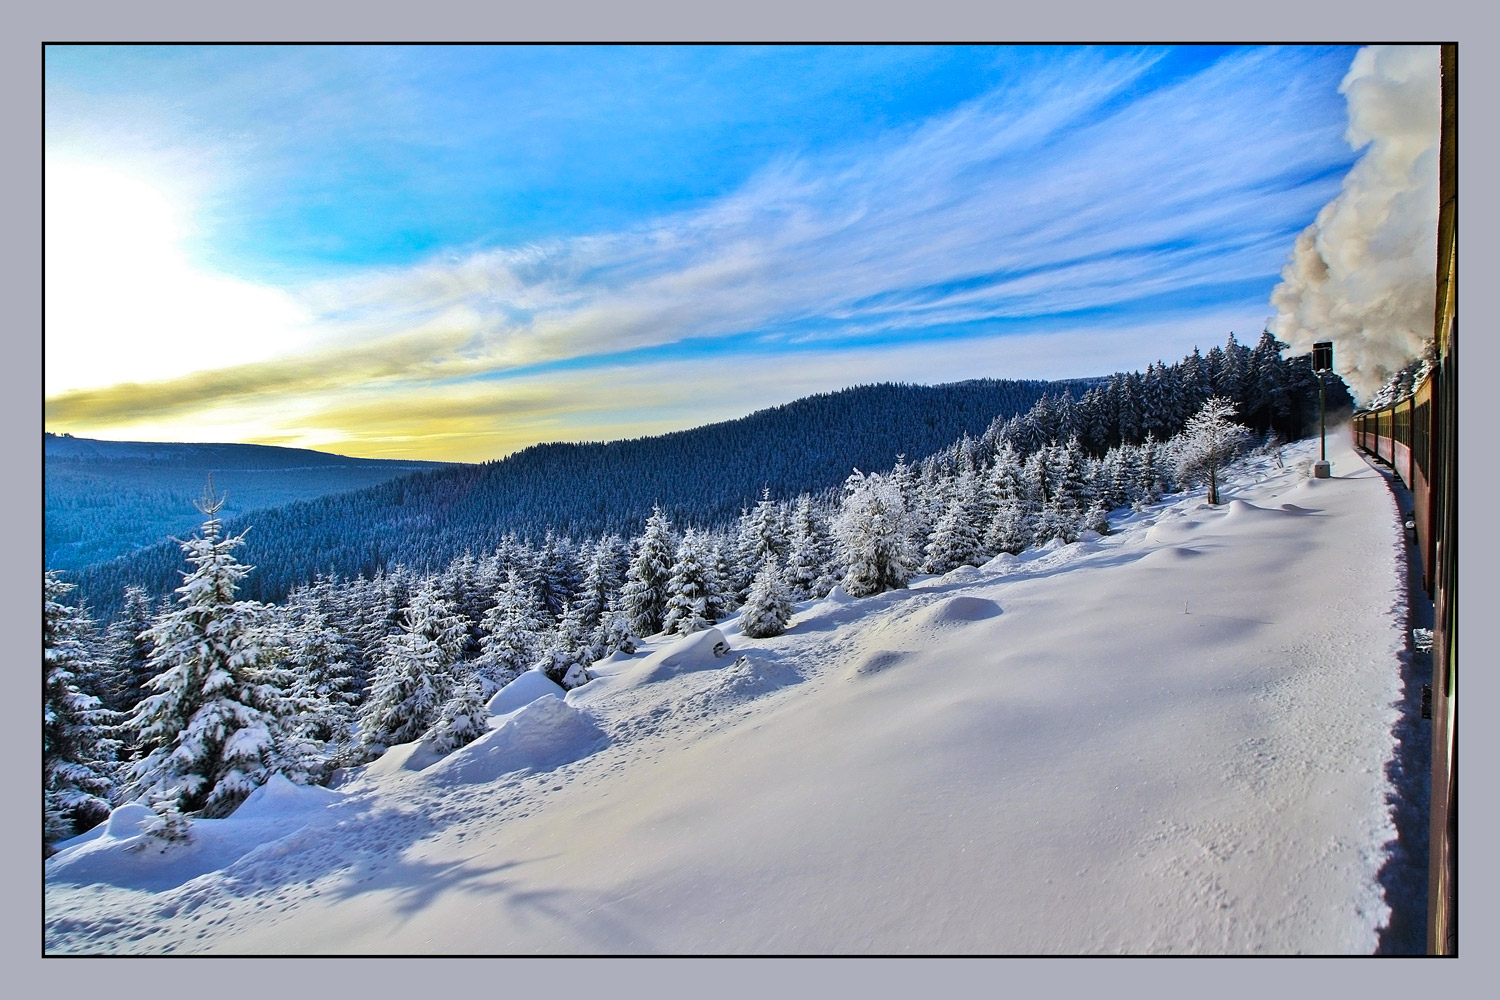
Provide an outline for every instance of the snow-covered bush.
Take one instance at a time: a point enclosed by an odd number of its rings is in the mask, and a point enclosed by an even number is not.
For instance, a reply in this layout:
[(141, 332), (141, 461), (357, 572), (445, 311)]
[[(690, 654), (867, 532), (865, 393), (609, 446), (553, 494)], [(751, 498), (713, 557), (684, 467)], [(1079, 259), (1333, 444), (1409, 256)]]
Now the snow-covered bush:
[(1248, 429), (1230, 419), (1235, 415), (1235, 404), (1227, 399), (1213, 396), (1188, 421), (1181, 436), (1177, 459), (1178, 476), (1186, 480), (1205, 483), (1208, 490), (1208, 503), (1216, 505), (1220, 502), (1218, 490), (1220, 472), (1226, 463), (1236, 455), (1248, 436)]

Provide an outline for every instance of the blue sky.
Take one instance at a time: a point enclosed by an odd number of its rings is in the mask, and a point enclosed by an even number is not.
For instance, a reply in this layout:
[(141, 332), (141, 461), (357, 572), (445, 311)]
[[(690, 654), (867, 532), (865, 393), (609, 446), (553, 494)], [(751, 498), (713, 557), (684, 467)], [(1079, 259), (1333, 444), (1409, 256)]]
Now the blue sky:
[(1222, 343), (1230, 329), (1253, 343), (1294, 239), (1335, 193), (1354, 159), (1340, 83), (1356, 51), (1348, 47), (52, 47), (46, 49), (47, 427), (109, 438), (255, 440), (369, 455), (487, 459), (539, 440), (604, 439), (690, 426), (860, 381), (1100, 375)]

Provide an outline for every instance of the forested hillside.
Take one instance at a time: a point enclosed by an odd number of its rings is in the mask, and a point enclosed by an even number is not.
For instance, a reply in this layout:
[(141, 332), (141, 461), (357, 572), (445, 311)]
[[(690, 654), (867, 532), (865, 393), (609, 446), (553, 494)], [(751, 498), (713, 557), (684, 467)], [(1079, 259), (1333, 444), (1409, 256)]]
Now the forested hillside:
[[(399, 562), (414, 570), (441, 568), (465, 551), (489, 553), (509, 534), (539, 541), (548, 530), (577, 538), (610, 532), (627, 536), (638, 533), (655, 503), (679, 523), (705, 525), (730, 523), (768, 489), (778, 498), (838, 488), (853, 468), (888, 468), (899, 454), (920, 459), (966, 434), (979, 435), (994, 421), (1025, 412), (1045, 394), (1083, 393), (1101, 380), (1058, 382), (983, 379), (938, 386), (880, 384), (815, 395), (734, 420), (659, 436), (605, 443), (539, 445), (484, 465), (449, 467), (393, 480), (364, 490), (291, 504), (245, 518), (244, 485), (215, 474), (215, 485), (230, 496), (223, 513), (227, 531), (237, 533), (253, 522), (242, 556), (257, 567), (245, 596), (272, 601), (317, 574), (368, 575)], [(112, 613), (126, 584), (139, 585), (158, 595), (168, 593), (180, 581), (181, 556), (170, 542), (77, 573), (80, 595), (105, 616)], [(182, 479), (175, 530), (185, 534), (198, 523), (192, 500), (204, 490), (202, 473)]]
[[(389, 747), (423, 738), (443, 754), (482, 736), (487, 699), (530, 670), (565, 690), (589, 683), (591, 666), (651, 635), (699, 633), (737, 613), (744, 636), (767, 638), (784, 631), (795, 603), (833, 592), (854, 599), (908, 586), (914, 576), (983, 565), (994, 556), (1109, 534), (1112, 512), (1148, 506), (1185, 484), (1203, 483), (1211, 506), (1227, 464), (1254, 447), (1281, 464), (1281, 441), (1315, 420), (1320, 383), (1305, 357), (1282, 359), (1282, 345), (1266, 333), (1254, 350), (1238, 344), (1096, 382), (1075, 400), (1068, 385), (1016, 415), (996, 414), (977, 438), (966, 430), (916, 462), (872, 463), (845, 476), (840, 490), (762, 490), (741, 514), (716, 517), (756, 457), (784, 475), (810, 475), (837, 457), (805, 443), (837, 445), (824, 422), (787, 423), (775, 437), (756, 433), (770, 423), (820, 411), (812, 399), (738, 421), (662, 438), (562, 449), (597, 461), (554, 464), (550, 477), (511, 475), (557, 449), (534, 449), (511, 461), (424, 473), (372, 489), (259, 513), (251, 537), (264, 540), (256, 566), (238, 560), (249, 530), (225, 531), (221, 498), (207, 489), (196, 508), (208, 518), (162, 572), (182, 580), (126, 579), (122, 612), (100, 631), (101, 598), (70, 604), (75, 587), (52, 572), (44, 574), (45, 841), (84, 831), (118, 799), (149, 797), (170, 840), (180, 825), (179, 809), (208, 817), (225, 815), (273, 772), (299, 783), (322, 783), (338, 768), (374, 759)], [(679, 484), (678, 503), (702, 512), (676, 519), (658, 501), (637, 531), (590, 530), (557, 516), (538, 542), (511, 534), (504, 517), (483, 521), (486, 511), (588, 512), (593, 494), (578, 483), (616, 482), (623, 498), (598, 514), (619, 517), (648, 488)], [(849, 416), (854, 455), (894, 423), (896, 410), (859, 414)], [(898, 385), (853, 393), (842, 399), (900, 405), (927, 393)], [(363, 545), (371, 562), (355, 575), (315, 559), (358, 556)], [(941, 419), (934, 413), (909, 422), (896, 447), (924, 440), (918, 428)], [(1337, 407), (1348, 401), (1336, 377), (1323, 380)], [(931, 392), (955, 405), (964, 384)], [(969, 385), (970, 401), (1005, 385)], [(282, 587), (281, 604), (248, 600)], [(309, 585), (288, 587), (292, 574), (306, 574)], [(739, 440), (773, 446), (733, 448)]]
[(164, 541), (171, 536), (186, 537), (201, 521), (191, 502), (202, 494), (209, 472), (226, 499), (224, 514), (230, 517), (332, 493), (362, 489), (390, 479), (450, 463), (361, 459), (302, 449), (257, 445), (117, 442), (48, 434), (44, 435), (45, 516), (44, 521), (44, 565), (50, 569), (76, 569), (115, 558)]

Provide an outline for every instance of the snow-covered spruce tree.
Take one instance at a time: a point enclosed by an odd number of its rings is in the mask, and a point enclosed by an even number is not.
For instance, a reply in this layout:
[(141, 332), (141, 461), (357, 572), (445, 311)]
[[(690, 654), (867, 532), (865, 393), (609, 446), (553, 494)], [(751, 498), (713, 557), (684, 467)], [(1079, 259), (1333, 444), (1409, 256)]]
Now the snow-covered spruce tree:
[(754, 579), (739, 618), (743, 634), (750, 638), (766, 638), (782, 634), (793, 614), (793, 603), (784, 579), (783, 572), (772, 553), (767, 555)]
[(617, 535), (605, 534), (590, 548), (581, 586), (573, 605), (583, 626), (590, 630), (597, 627), (605, 613), (613, 596), (618, 592), (624, 581), (624, 575), (620, 570), (619, 550), (624, 546)]
[(1159, 466), (1160, 454), (1160, 444), (1152, 437), (1148, 436), (1136, 449), (1135, 467), (1136, 471), (1136, 480), (1133, 493), (1132, 505), (1138, 509), (1158, 501), (1168, 487), (1163, 481), (1161, 470)]
[(902, 501), (905, 542), (908, 551), (916, 558), (920, 553), (932, 526), (936, 520), (938, 513), (927, 510), (935, 499), (931, 494), (936, 465), (931, 456), (924, 462), (922, 476), (906, 462), (905, 454), (898, 454), (896, 462), (887, 478), (894, 486)]
[(436, 720), (424, 736), (424, 740), (437, 752), (446, 754), (478, 739), (488, 731), (488, 715), (487, 702), (479, 676), (471, 673), (456, 685), (451, 696), (444, 702)]
[(550, 529), (546, 533), (542, 547), (537, 553), (531, 579), (545, 618), (551, 621), (561, 620), (564, 605), (568, 604), (580, 584), (573, 547), (569, 540), (557, 537)]
[(1079, 523), (1080, 529), (1093, 531), (1101, 535), (1108, 535), (1110, 531), (1105, 501), (1097, 498), (1084, 513)]
[(824, 525), (815, 511), (811, 497), (804, 492), (798, 497), (791, 521), (789, 536), (789, 553), (784, 575), (794, 601), (825, 597), (834, 584), (832, 545)]
[(474, 667), (487, 694), (492, 694), (530, 667), (540, 655), (542, 643), (539, 634), (542, 628), (538, 603), (530, 587), (515, 570), (510, 570), (496, 597), (496, 603), (486, 614), (481, 631), (481, 654)]
[(754, 510), (742, 515), (738, 547), (739, 567), (745, 580), (737, 595), (742, 598), (748, 589), (749, 581), (768, 553), (773, 553), (780, 559), (784, 559), (787, 551), (787, 539), (783, 513), (778, 503), (771, 498), (768, 486)]
[(739, 573), (729, 554), (737, 551), (737, 546), (725, 535), (719, 534), (706, 535), (709, 552), (709, 560), (721, 597), (721, 616), (727, 616), (737, 611), (740, 604), (738, 596), (739, 592), (735, 582)]
[(695, 529), (689, 528), (682, 538), (667, 586), (668, 599), (663, 618), (663, 631), (672, 634), (688, 634), (702, 630), (716, 623), (723, 615), (723, 602), (714, 572), (711, 552), (704, 550), (703, 537)]
[(1248, 438), (1248, 429), (1230, 419), (1235, 415), (1235, 405), (1223, 397), (1213, 397), (1189, 420), (1182, 433), (1177, 465), (1178, 475), (1187, 480), (1201, 482), (1207, 486), (1209, 503), (1216, 506), (1220, 501), (1218, 487), (1221, 470), (1238, 452)]
[(645, 524), (644, 534), (636, 540), (635, 551), (621, 595), (621, 608), (627, 614), (631, 633), (641, 636), (649, 636), (661, 631), (669, 593), (667, 587), (675, 557), (676, 546), (670, 521), (658, 505)]
[(909, 549), (904, 505), (900, 491), (894, 482), (874, 473), (867, 476), (856, 470), (846, 482), (844, 503), (834, 522), (834, 529), (846, 568), (842, 583), (846, 592), (856, 598), (906, 586), (911, 576), (912, 555)]
[(986, 549), (996, 553), (1019, 554), (1031, 545), (1034, 539), (1033, 530), (1034, 515), (1027, 501), (1019, 495), (1007, 496), (999, 502), (994, 518), (986, 533)]
[(244, 535), (222, 537), (217, 512), (224, 500), (214, 495), (211, 481), (199, 508), (208, 518), (198, 535), (179, 544), (192, 569), (185, 577), (175, 608), (152, 626), (151, 691), (136, 707), (127, 727), (138, 734), (138, 759), (130, 771), (129, 797), (176, 788), (178, 809), (212, 818), (226, 816), (271, 774), (282, 692), (267, 678), (275, 663), (274, 651), (262, 645), (263, 605), (234, 600), (238, 583), (254, 568), (239, 563), (232, 551), (243, 543)]
[(80, 640), (81, 625), (79, 612), (60, 601), (74, 586), (60, 581), (53, 572), (44, 573), (43, 638), (43, 748), (42, 771), (44, 798), (43, 847), (85, 831), (107, 817), (113, 784), (112, 773), (118, 744), (104, 734), (110, 715), (95, 697), (78, 689), (77, 676), (93, 672), (95, 656)]
[(580, 686), (593, 678), (587, 668), (593, 661), (592, 646), (581, 646), (570, 648), (563, 642), (557, 642), (543, 650), (540, 659), (533, 667), (566, 690)]
[(955, 495), (944, 513), (937, 521), (925, 549), (925, 559), (922, 565), (922, 572), (936, 574), (945, 573), (961, 565), (977, 565), (982, 562), (980, 541), (973, 527), (968, 507), (961, 495)]
[(107, 681), (99, 695), (105, 706), (113, 711), (128, 712), (146, 693), (146, 683), (150, 680), (149, 661), (153, 646), (145, 634), (152, 624), (151, 599), (143, 588), (132, 585), (124, 588), (121, 611), (105, 631), (104, 653), (109, 662), (106, 668)]
[(455, 616), (450, 615), (445, 604), (426, 588), (414, 595), (401, 633), (387, 638), (372, 681), (371, 689), (360, 713), (360, 737), (366, 759), (376, 757), (391, 746), (418, 740), (431, 726), (450, 695), (454, 681), (450, 669), (454, 659), (440, 643), (439, 636), (452, 633)]
[(285, 613), (289, 618), (282, 641), (285, 652), (281, 665), (286, 674), (284, 685), (288, 711), (281, 717), (278, 738), (282, 756), (310, 783), (323, 783), (337, 764), (350, 762), (352, 755), (352, 732), (357, 702), (345, 647), (315, 604), (309, 601), (289, 605)]
[(606, 612), (591, 636), (591, 643), (600, 653), (600, 657), (607, 656), (617, 651), (634, 654), (637, 648), (637, 638), (631, 634), (627, 616), (616, 607), (611, 606)]

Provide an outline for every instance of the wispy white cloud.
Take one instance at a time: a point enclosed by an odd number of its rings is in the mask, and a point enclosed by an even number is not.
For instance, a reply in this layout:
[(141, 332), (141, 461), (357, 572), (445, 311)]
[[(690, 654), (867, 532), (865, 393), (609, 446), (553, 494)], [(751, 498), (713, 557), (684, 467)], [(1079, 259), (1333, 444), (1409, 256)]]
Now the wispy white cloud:
[(357, 323), (366, 334), (384, 324), (399, 326), (460, 305), (472, 311), (476, 352), (461, 367), (481, 360), (500, 368), (802, 325), (832, 337), (873, 321), (916, 332), (926, 325), (1033, 317), (1120, 306), (1146, 296), (1273, 275), (1288, 232), (1295, 230), (1330, 191), (1326, 171), (1348, 153), (1330, 139), (1327, 121), (1310, 121), (1297, 105), (1309, 85), (1295, 57), (1249, 49), (1162, 90), (1133, 92), (1153, 57), (1099, 59), (1084, 52), (849, 159), (780, 159), (731, 197), (627, 231), (430, 261), (308, 291), (331, 321)]

